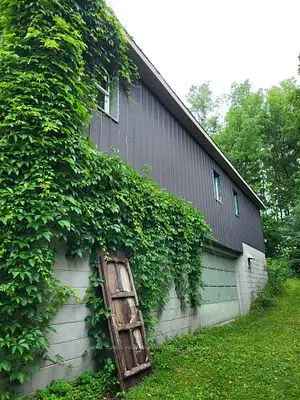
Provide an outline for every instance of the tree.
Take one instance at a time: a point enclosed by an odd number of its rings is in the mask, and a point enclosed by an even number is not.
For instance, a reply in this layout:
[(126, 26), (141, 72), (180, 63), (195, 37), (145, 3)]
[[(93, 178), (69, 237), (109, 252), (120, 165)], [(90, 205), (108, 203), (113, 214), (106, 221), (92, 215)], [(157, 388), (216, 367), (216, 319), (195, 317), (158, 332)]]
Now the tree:
[(292, 269), (295, 273), (300, 274), (300, 198), (297, 203), (289, 217), (286, 225), (283, 230), (283, 237), (285, 241), (288, 245), (286, 249), (286, 254), (287, 252), (290, 264)]
[(279, 220), (283, 220), (288, 216), (295, 205), (297, 201), (295, 186), (296, 179), (299, 173), (300, 149), (300, 88), (295, 79), (291, 79), (282, 82), (279, 86), (274, 87), (269, 90), (266, 95), (266, 104), (267, 124), (264, 133), (264, 165), (267, 172), (269, 186), (270, 207)]
[(228, 97), (229, 109), (225, 117), (225, 122), (224, 126), (214, 137), (215, 141), (225, 153), (247, 181), (262, 197), (265, 197), (265, 190), (266, 180), (263, 162), (263, 136), (266, 124), (266, 114), (264, 108), (264, 93), (261, 91), (252, 91), (249, 81), (245, 81), (241, 83), (234, 83), (231, 88), (231, 91)]
[(213, 134), (219, 130), (220, 126), (220, 114), (218, 110), (220, 106), (221, 99), (214, 96), (212, 90), (210, 86), (210, 82), (207, 81), (197, 86), (193, 85), (190, 89), (187, 98), (188, 105), (191, 111), (195, 117), (203, 127), (209, 134)]
[(229, 97), (229, 109), (226, 115), (224, 126), (215, 137), (217, 143), (230, 159), (250, 185), (254, 188), (263, 199), (268, 207), (264, 215), (265, 236), (267, 241), (267, 256), (276, 256), (285, 251), (284, 247), (288, 245), (283, 238), (283, 229), (299, 197), (295, 188), (300, 169), (300, 87), (295, 79), (289, 79), (266, 91), (253, 91), (249, 82), (233, 83)]

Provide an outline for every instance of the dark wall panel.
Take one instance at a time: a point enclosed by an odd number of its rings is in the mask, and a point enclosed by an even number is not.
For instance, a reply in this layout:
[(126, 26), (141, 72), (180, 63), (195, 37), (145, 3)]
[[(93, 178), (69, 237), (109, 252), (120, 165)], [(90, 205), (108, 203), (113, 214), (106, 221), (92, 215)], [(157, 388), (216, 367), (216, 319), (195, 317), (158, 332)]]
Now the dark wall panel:
[[(148, 166), (154, 179), (164, 188), (189, 201), (203, 213), (207, 222), (211, 225), (216, 240), (221, 244), (234, 250), (241, 251), (242, 241), (264, 252), (264, 243), (259, 209), (232, 182), (226, 174), (216, 163), (182, 127), (177, 121), (161, 104), (146, 86), (140, 84), (133, 88), (129, 96), (121, 91), (120, 98), (120, 118), (118, 123), (101, 113), (96, 113), (90, 127), (90, 136), (101, 151), (110, 152), (117, 148), (122, 158), (136, 169), (140, 171), (143, 167)], [(213, 180), (213, 169), (221, 175), (223, 203), (217, 202), (214, 197)], [(236, 217), (234, 213), (233, 196), (233, 188), (238, 192), (240, 204), (240, 217)]]

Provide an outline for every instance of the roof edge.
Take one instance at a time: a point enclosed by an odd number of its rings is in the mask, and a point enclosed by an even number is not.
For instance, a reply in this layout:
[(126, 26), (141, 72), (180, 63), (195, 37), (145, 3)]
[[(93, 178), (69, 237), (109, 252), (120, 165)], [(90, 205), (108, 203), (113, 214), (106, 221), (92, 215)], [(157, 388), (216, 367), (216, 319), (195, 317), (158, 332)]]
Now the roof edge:
[(129, 45), (133, 58), (137, 65), (143, 78), (149, 86), (156, 94), (160, 100), (169, 110), (172, 114), (176, 113), (176, 117), (188, 131), (208, 153), (244, 192), (261, 210), (267, 208), (263, 202), (241, 175), (199, 123), (190, 111), (179, 97), (166, 81), (160, 73), (132, 38), (128, 36)]

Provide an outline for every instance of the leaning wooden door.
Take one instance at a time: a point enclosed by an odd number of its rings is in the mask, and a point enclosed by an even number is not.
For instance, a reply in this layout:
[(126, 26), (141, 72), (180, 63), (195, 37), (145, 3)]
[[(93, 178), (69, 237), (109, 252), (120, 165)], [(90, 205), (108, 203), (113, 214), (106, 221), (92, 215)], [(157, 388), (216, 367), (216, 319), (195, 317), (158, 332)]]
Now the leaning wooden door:
[(119, 379), (123, 388), (129, 387), (143, 371), (149, 370), (151, 366), (149, 358), (149, 352), (146, 345), (146, 338), (142, 314), (139, 308), (138, 298), (136, 292), (128, 259), (124, 257), (114, 257), (99, 255), (99, 271), (103, 279), (103, 294), (106, 305), (111, 312), (109, 320), (109, 328), (114, 352), (118, 367)]

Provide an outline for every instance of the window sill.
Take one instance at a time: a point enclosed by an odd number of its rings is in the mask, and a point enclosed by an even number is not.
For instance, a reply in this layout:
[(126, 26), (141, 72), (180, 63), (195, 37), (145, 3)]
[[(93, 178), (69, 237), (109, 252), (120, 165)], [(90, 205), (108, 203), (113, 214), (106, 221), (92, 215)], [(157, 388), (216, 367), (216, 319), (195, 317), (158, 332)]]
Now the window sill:
[(97, 107), (97, 112), (104, 114), (106, 116), (114, 122), (118, 124), (119, 124), (119, 118), (116, 118), (111, 115), (100, 107)]

